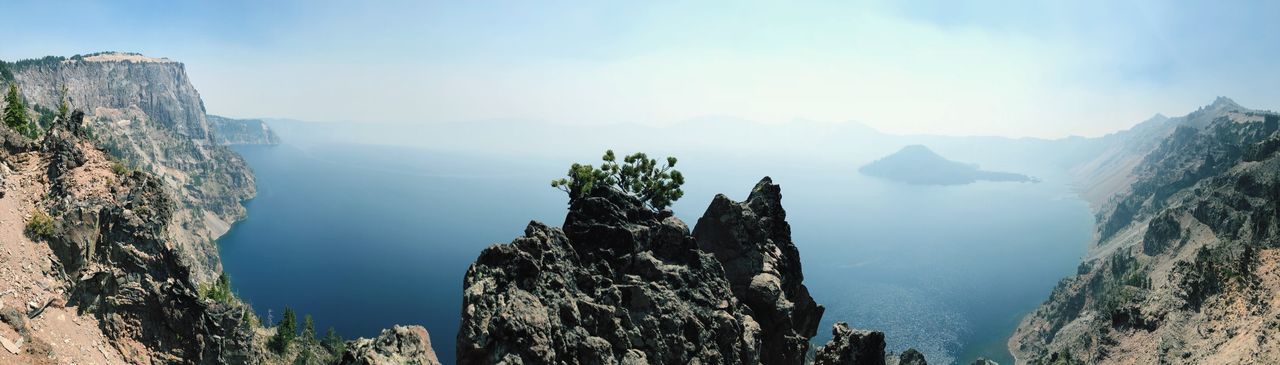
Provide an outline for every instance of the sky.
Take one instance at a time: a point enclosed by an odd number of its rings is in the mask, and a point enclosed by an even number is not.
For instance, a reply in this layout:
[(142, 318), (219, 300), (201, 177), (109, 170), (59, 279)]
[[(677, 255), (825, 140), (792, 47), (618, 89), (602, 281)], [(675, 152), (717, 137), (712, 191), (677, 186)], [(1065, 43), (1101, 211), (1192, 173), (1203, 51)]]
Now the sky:
[(496, 2), (254, 0), (192, 1), (6, 0), (0, 9), (13, 15), (0, 24), (8, 34), (0, 45), (0, 60), (125, 50), (182, 61), (211, 114), (321, 121), (431, 123), (504, 120), (581, 125), (624, 123), (667, 125), (710, 116), (724, 116), (766, 123), (789, 123), (798, 120), (864, 124), (891, 133), (1057, 137), (1072, 135), (1095, 136), (1126, 128), (1157, 113), (1180, 116), (1225, 95), (1251, 108), (1278, 109), (1280, 74), (1272, 61), (1280, 56), (1280, 2), (1023, 1), (894, 1), (780, 2), (776, 1), (668, 2), (664, 1)]

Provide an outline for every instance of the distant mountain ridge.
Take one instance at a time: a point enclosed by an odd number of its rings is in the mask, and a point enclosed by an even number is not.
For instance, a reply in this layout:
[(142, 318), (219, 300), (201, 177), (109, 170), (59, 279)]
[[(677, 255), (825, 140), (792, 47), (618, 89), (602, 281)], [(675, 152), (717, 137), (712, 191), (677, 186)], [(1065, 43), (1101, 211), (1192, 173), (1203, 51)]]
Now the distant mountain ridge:
[(1021, 174), (980, 170), (978, 164), (969, 164), (948, 160), (923, 145), (909, 145), (895, 153), (875, 161), (860, 168), (859, 172), (867, 175), (910, 184), (925, 185), (956, 185), (967, 184), (979, 181), (1002, 181), (1035, 182), (1037, 179)]
[(1075, 274), (1062, 280), (1041, 306), (1024, 318), (1007, 345), (1019, 364), (1186, 363), (1278, 363), (1280, 356), (1280, 261), (1280, 114), (1244, 108), (1222, 96), (1210, 104), (1182, 117), (1154, 119), (1127, 131), (1109, 135), (1111, 146), (1078, 171), (1082, 181), (1108, 181), (1083, 185), (1097, 212), (1097, 239)]
[(209, 114), (207, 117), (214, 132), (214, 140), (220, 145), (276, 145), (280, 143), (280, 139), (263, 119), (238, 119), (219, 116)]

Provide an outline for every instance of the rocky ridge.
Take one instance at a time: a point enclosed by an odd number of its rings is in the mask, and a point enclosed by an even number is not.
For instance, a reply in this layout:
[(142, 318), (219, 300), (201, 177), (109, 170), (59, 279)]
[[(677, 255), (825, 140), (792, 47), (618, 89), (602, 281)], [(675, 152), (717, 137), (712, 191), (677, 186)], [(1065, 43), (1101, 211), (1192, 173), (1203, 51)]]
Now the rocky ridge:
[(1062, 280), (1044, 304), (1025, 318), (1008, 344), (1018, 363), (1271, 363), (1279, 361), (1280, 272), (1274, 269), (1280, 262), (1280, 204), (1280, 159), (1276, 152), (1280, 139), (1280, 114), (1243, 108), (1222, 97), (1188, 116), (1168, 119), (1165, 126), (1143, 126), (1149, 130), (1165, 129), (1169, 132), (1147, 134), (1162, 136), (1150, 151), (1129, 171), (1132, 183), (1098, 206), (1098, 239), (1076, 275)]
[(237, 119), (211, 115), (206, 116), (213, 130), (214, 142), (223, 145), (276, 145), (280, 143), (280, 139), (273, 130), (269, 128), (266, 122), (260, 119)]
[(221, 271), (214, 240), (245, 214), (241, 201), (252, 197), (255, 193), (253, 175), (241, 157), (218, 143), (214, 131), (206, 117), (203, 102), (187, 76), (183, 63), (123, 53), (101, 53), (85, 56), (53, 57), (7, 63), (5, 84), (16, 83), (30, 106), (35, 116), (55, 109), (64, 92), (70, 107), (85, 111), (85, 134), (129, 167), (151, 172), (176, 195), (175, 228), (169, 231), (172, 241), (182, 243), (179, 247), (183, 259), (190, 261), (197, 281), (209, 282)]
[[(465, 275), (461, 328), (458, 334), (458, 364), (568, 363), (573, 364), (683, 364), (688, 363), (803, 364), (809, 352), (809, 339), (815, 334), (823, 309), (812, 300), (802, 282), (800, 263), (781, 204), (781, 189), (767, 177), (757, 184), (745, 202), (735, 202), (719, 194), (692, 232), (668, 210), (655, 212), (633, 197), (607, 187), (597, 187), (586, 196), (572, 200), (562, 229), (532, 221), (521, 238), (485, 249)], [(885, 364), (883, 333), (875, 332), (866, 339), (852, 340), (837, 327), (836, 338), (824, 348), (844, 348), (848, 356), (831, 358), (830, 364), (862, 364), (847, 359), (875, 359)], [(853, 350), (840, 344), (859, 343)]]
[[(250, 362), (249, 345), (254, 335), (245, 324), (249, 315), (247, 307), (202, 299), (190, 268), (166, 233), (173, 226), (176, 208), (172, 195), (154, 175), (138, 171), (112, 171), (109, 156), (87, 139), (82, 112), (75, 112), (67, 120), (56, 120), (39, 143), (11, 142), (22, 147), (10, 150), (0, 160), (10, 171), (21, 172), (23, 177), (4, 186), (14, 192), (3, 199), (31, 200), (32, 218), (47, 211), (50, 223), (44, 228), (27, 228), (28, 233), (46, 241), (51, 253), (42, 281), (57, 290), (47, 294), (48, 303), (57, 303), (97, 323), (101, 338), (115, 351), (100, 348), (106, 361), (117, 360), (139, 363), (209, 363)], [(53, 359), (72, 355), (54, 349), (43, 355)], [(37, 310), (21, 316), (29, 319), (41, 315)], [(39, 341), (29, 333), (22, 340)], [(22, 224), (7, 220), (6, 224)], [(26, 138), (10, 135), (5, 138)]]

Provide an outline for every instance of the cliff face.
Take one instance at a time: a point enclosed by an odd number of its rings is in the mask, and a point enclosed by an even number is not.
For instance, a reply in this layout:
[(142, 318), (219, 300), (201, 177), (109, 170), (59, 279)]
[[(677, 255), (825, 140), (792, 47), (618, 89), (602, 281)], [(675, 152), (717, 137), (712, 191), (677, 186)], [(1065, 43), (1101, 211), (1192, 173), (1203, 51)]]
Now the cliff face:
[(1280, 361), (1280, 276), (1280, 202), (1280, 158), (1275, 151), (1280, 144), (1280, 115), (1244, 109), (1224, 98), (1174, 122), (1166, 136), (1132, 168), (1132, 183), (1100, 206), (1097, 243), (1074, 276), (1062, 280), (1042, 306), (1024, 318), (1008, 345), (1019, 363), (1272, 363)]
[(226, 145), (276, 145), (280, 143), (280, 139), (268, 126), (265, 121), (258, 119), (235, 119), (212, 115), (206, 115), (213, 129), (214, 141), (219, 144)]
[(181, 63), (135, 55), (110, 53), (69, 59), (55, 58), (11, 64), (8, 67), (28, 104), (56, 110), (64, 87), (70, 107), (86, 112), (86, 134), (112, 154), (123, 159), (128, 166), (154, 173), (166, 187), (175, 193), (175, 228), (168, 232), (173, 242), (180, 243), (181, 256), (190, 261), (198, 281), (208, 282), (221, 270), (214, 240), (245, 214), (240, 202), (255, 195), (253, 175), (240, 157), (219, 143), (205, 115), (204, 107), (199, 95), (191, 84)]
[[(26, 233), (48, 243), (42, 248), (24, 236), (4, 236), (6, 243), (19, 251), (5, 251), (20, 261), (46, 249), (50, 251), (40, 272), (14, 282), (31, 281), (8, 292), (33, 298), (32, 312), (10, 314), (9, 324), (39, 322), (45, 308), (55, 306), (78, 322), (97, 324), (95, 328), (66, 329), (45, 322), (44, 337), (27, 330), (18, 341), (32, 344), (25, 354), (68, 362), (200, 363), (252, 362), (249, 348), (253, 335), (247, 323), (249, 308), (234, 302), (210, 301), (202, 298), (181, 251), (167, 238), (178, 208), (171, 194), (156, 176), (145, 172), (112, 170), (110, 157), (88, 140), (82, 113), (76, 112), (67, 120), (57, 120), (40, 143), (28, 143), (0, 154), (0, 164), (7, 170), (5, 204), (30, 210)], [(73, 346), (97, 345), (102, 357), (77, 358)], [(22, 225), (22, 218), (7, 215), (0, 219), (7, 225)], [(48, 292), (30, 292), (38, 287), (48, 288)], [(43, 342), (49, 349), (40, 350)]]
[[(217, 297), (204, 277), (216, 275), (220, 265), (212, 238), (219, 233), (215, 223), (244, 214), (238, 198), (252, 196), (252, 176), (236, 154), (212, 142), (202, 105), (177, 63), (134, 55), (108, 54), (68, 59), (55, 57), (6, 65), (2, 81), (19, 83), (29, 104), (49, 110), (62, 85), (67, 85), (73, 108), (92, 107), (88, 117), (82, 110), (41, 123), (43, 136), (33, 140), (0, 126), (0, 283), (0, 363), (217, 364), (328, 364), (341, 359), (338, 347), (303, 338), (282, 351), (271, 351), (266, 342), (278, 330), (259, 323), (251, 308), (229, 292)], [(436, 363), (425, 329), (411, 326), (395, 328), (374, 339), (360, 339), (346, 343), (353, 354), (351, 364)], [(117, 156), (130, 159), (126, 165)]]

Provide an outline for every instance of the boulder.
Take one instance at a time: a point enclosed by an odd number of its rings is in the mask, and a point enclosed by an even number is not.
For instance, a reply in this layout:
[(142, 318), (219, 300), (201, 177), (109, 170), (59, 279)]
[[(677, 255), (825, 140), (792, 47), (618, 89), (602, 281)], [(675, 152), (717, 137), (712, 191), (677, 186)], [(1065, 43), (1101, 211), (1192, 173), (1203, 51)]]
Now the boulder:
[(909, 348), (900, 354), (897, 364), (900, 365), (927, 365), (924, 355), (915, 349), (913, 348)]
[(384, 330), (376, 337), (372, 339), (362, 338), (349, 342), (339, 364), (350, 365), (390, 365), (394, 364), (431, 365), (439, 365), (440, 363), (431, 345), (430, 338), (426, 329), (420, 326), (397, 326)]
[(837, 322), (833, 327), (832, 333), (833, 337), (827, 344), (817, 349), (813, 365), (882, 365), (886, 364), (885, 351), (885, 342), (883, 332), (871, 331), (862, 331), (853, 329), (843, 322)]

